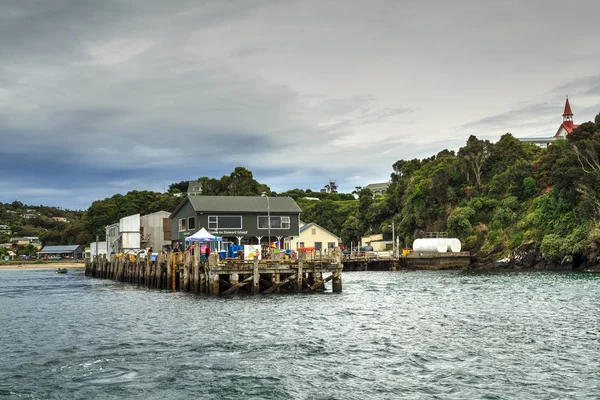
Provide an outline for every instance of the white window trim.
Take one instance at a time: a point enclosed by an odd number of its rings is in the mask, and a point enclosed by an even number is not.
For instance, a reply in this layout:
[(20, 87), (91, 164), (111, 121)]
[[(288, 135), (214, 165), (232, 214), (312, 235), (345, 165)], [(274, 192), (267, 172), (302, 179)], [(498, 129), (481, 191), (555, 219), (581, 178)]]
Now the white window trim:
[[(212, 215), (208, 216), (208, 224), (209, 228), (208, 229), (238, 229), (242, 229), (243, 227), (243, 216), (241, 215)], [(222, 217), (237, 217), (239, 218), (240, 226), (236, 228), (230, 227), (220, 227), (219, 224), (219, 218)], [(211, 228), (211, 222), (211, 218), (216, 218), (216, 224), (216, 228)]]
[[(182, 226), (181, 222), (183, 221), (186, 222), (186, 218), (180, 218), (178, 221), (178, 232), (182, 232), (186, 231), (186, 229), (182, 229), (181, 230)], [(186, 227), (187, 229), (187, 226)]]
[[(276, 218), (280, 218), (280, 223), (282, 227), (275, 227), (271, 226), (270, 230), (287, 230), (291, 229), (291, 220), (290, 216), (270, 215), (270, 219)], [(264, 230), (268, 230), (269, 228), (268, 226), (264, 228), (260, 226), (259, 222), (259, 218), (267, 218), (268, 223), (269, 222), (268, 220), (269, 216), (267, 215), (258, 215), (257, 218), (257, 229)], [(283, 228), (284, 221), (287, 222), (288, 226)]]

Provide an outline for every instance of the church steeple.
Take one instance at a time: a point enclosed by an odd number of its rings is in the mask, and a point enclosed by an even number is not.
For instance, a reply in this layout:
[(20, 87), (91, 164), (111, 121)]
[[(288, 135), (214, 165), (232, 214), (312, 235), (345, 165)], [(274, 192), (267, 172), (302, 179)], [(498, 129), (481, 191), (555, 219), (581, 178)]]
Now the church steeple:
[(567, 96), (563, 116), (563, 122), (568, 128), (573, 129), (573, 113), (570, 106), (569, 101)]

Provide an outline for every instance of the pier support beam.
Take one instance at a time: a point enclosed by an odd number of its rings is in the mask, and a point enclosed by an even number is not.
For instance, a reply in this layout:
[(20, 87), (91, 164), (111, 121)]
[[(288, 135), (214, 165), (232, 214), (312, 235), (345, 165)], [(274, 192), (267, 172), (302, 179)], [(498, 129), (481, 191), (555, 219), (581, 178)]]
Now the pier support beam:
[(219, 283), (219, 275), (216, 273), (209, 273), (209, 294), (214, 295), (219, 295), (219, 288), (220, 290)]
[(183, 286), (181, 290), (186, 292), (189, 291), (190, 276), (189, 272), (190, 268), (189, 261), (189, 257), (186, 256), (184, 261), (183, 272)]
[(259, 267), (258, 269), (259, 263), (259, 258), (255, 257), (254, 261), (253, 270), (253, 293), (256, 294), (260, 293), (260, 280)]
[(274, 285), (276, 286), (276, 290), (275, 290), (278, 294), (280, 291), (279, 283), (280, 281), (280, 273), (281, 272), (277, 271), (276, 272), (272, 274), (272, 285)]
[(342, 292), (342, 285), (341, 270), (339, 269), (333, 272), (332, 284), (333, 286), (333, 292), (336, 293)]
[(166, 271), (167, 269), (166, 276), (166, 289), (171, 289), (172, 287), (172, 273), (173, 255), (170, 251), (167, 255), (166, 264)]
[(302, 286), (303, 284), (304, 270), (303, 272), (304, 265), (304, 261), (303, 259), (299, 259), (298, 264), (298, 269), (296, 281), (294, 289), (296, 290), (294, 291), (298, 293), (302, 292), (303, 288)]

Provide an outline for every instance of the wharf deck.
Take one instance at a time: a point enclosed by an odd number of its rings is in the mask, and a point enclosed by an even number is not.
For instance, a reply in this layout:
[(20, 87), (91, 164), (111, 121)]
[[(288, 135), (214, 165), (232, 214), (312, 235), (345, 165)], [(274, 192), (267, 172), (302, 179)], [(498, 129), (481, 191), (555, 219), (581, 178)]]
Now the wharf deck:
[(413, 269), (417, 270), (421, 269), (428, 270), (454, 269), (467, 268), (471, 264), (470, 252), (446, 253), (422, 252), (412, 252), (407, 255), (398, 257), (388, 256), (382, 256), (375, 254), (371, 254), (367, 253), (355, 254), (348, 255), (343, 258), (344, 271), (395, 271), (399, 269)]
[(85, 275), (91, 277), (109, 279), (152, 288), (192, 292), (197, 294), (226, 295), (241, 292), (259, 293), (324, 291), (330, 280), (333, 292), (342, 292), (342, 265), (340, 256), (327, 258), (311, 259), (300, 253), (297, 260), (243, 260), (231, 259), (219, 260), (217, 254), (211, 254), (206, 262), (200, 262), (199, 257), (200, 252), (198, 248), (194, 255), (188, 252), (184, 254), (178, 253), (159, 254), (153, 262), (151, 254), (144, 260), (131, 256), (118, 257), (113, 255), (107, 259), (105, 256), (86, 261)]

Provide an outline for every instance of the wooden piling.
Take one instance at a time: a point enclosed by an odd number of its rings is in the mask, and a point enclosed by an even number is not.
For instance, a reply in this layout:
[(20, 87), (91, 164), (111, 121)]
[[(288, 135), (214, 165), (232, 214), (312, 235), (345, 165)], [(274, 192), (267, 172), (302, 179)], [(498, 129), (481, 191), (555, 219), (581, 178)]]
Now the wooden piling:
[(193, 293), (198, 294), (200, 291), (200, 251), (198, 242), (193, 244), (192, 267), (193, 268), (192, 279)]
[(167, 255), (166, 262), (166, 289), (168, 289), (172, 290), (172, 266), (174, 257), (171, 251), (169, 251)]
[(341, 269), (338, 269), (333, 272), (332, 284), (333, 288), (333, 292), (336, 293), (342, 292), (342, 284), (341, 273)]
[(152, 288), (153, 277), (152, 270), (152, 265), (150, 255), (152, 254), (148, 253), (147, 253), (146, 257), (143, 263), (144, 265), (145, 270), (147, 270), (147, 276), (148, 278), (146, 283), (146, 287), (151, 288)]
[(171, 287), (172, 291), (176, 291), (177, 285), (177, 253), (173, 253), (172, 256), (171, 280)]
[(299, 293), (300, 292), (302, 292), (303, 278), (304, 259), (299, 259), (298, 262), (298, 269), (296, 281), (294, 290)]
[(201, 269), (199, 275), (199, 293), (202, 294), (206, 294), (208, 293), (207, 284), (207, 276), (205, 272), (204, 273), (205, 269), (204, 265), (200, 266)]
[(278, 293), (280, 292), (280, 287), (278, 286), (280, 281), (280, 274), (279, 270), (276, 270), (276, 272), (272, 274), (272, 285), (275, 285), (276, 287), (276, 288), (275, 292)]
[(184, 257), (183, 274), (183, 286), (182, 291), (189, 291), (189, 284), (190, 280), (189, 273), (189, 268), (190, 254), (191, 253), (187, 252)]
[[(233, 273), (229, 275), (229, 288), (228, 290), (234, 287), (239, 284), (239, 276), (237, 273)], [(237, 287), (236, 289), (227, 293), (235, 293), (236, 290), (237, 292)]]
[[(131, 255), (115, 256), (98, 255), (86, 261), (86, 276), (114, 280), (151, 288), (187, 291), (199, 294), (225, 295), (235, 293), (241, 290), (257, 294), (289, 291), (289, 286), (296, 292), (323, 290), (327, 281), (332, 280), (333, 292), (342, 292), (342, 269), (341, 258), (315, 259), (300, 255), (298, 260), (270, 260), (262, 262), (257, 259), (247, 262), (236, 260), (228, 260), (220, 265), (217, 252), (212, 253), (206, 262), (200, 262), (200, 251), (195, 243), (192, 253), (181, 253), (157, 254), (154, 262), (150, 251), (145, 259)], [(331, 272), (330, 276), (323, 278), (323, 272)]]
[(255, 256), (254, 260), (253, 269), (253, 293), (256, 294), (260, 293), (260, 284), (259, 263), (259, 258)]
[(217, 273), (213, 272), (209, 272), (209, 294), (214, 295), (218, 295), (220, 287), (219, 286), (219, 276)]

